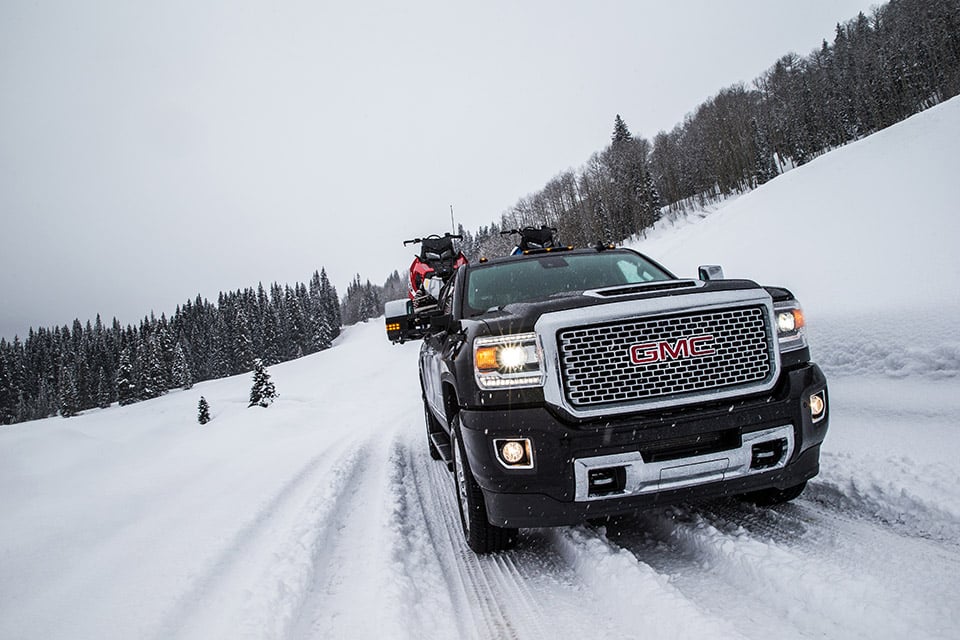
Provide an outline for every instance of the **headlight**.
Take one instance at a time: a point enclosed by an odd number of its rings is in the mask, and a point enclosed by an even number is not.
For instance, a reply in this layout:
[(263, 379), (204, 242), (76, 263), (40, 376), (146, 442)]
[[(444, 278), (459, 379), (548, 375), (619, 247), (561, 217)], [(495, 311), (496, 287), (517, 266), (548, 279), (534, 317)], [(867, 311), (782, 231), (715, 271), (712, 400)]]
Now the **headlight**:
[(796, 300), (774, 303), (774, 314), (780, 351), (785, 352), (808, 347), (805, 333), (805, 320), (801, 306)]
[(520, 334), (477, 338), (474, 343), (474, 359), (476, 380), (479, 386), (484, 389), (518, 388), (543, 386), (543, 374), (541, 365), (542, 353), (536, 333)]

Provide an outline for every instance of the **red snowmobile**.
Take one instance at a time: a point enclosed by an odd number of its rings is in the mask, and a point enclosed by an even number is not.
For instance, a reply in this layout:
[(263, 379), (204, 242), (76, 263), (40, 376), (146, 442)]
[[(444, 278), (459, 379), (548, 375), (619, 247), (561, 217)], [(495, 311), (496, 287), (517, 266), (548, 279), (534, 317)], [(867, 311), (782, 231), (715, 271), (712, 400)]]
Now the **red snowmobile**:
[(435, 234), (422, 238), (417, 238), (404, 241), (404, 245), (421, 243), (421, 252), (415, 257), (410, 267), (410, 276), (408, 284), (408, 293), (416, 309), (427, 306), (432, 301), (432, 297), (424, 290), (424, 281), (429, 277), (439, 278), (444, 283), (450, 278), (458, 267), (467, 264), (467, 260), (462, 253), (454, 249), (453, 239), (462, 239), (462, 236), (447, 233), (441, 236)]

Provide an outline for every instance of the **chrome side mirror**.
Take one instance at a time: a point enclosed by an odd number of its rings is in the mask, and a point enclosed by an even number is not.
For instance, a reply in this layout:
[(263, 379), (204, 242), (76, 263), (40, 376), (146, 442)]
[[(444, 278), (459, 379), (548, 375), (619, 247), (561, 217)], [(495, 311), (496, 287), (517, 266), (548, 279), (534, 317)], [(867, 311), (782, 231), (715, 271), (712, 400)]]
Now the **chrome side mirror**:
[(718, 265), (701, 265), (698, 269), (700, 281), (724, 280), (724, 275), (722, 267)]

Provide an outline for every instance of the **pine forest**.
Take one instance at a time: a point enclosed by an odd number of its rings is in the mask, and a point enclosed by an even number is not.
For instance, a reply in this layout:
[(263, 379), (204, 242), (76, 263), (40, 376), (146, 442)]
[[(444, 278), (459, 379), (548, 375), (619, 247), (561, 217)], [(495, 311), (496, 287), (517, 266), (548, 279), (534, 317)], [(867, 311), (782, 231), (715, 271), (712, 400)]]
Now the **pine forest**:
[(59, 415), (69, 417), (81, 411), (117, 403), (124, 405), (160, 396), (173, 388), (189, 388), (193, 383), (252, 371), (257, 360), (268, 366), (329, 348), (342, 329), (339, 299), (324, 270), (313, 274), (309, 284), (260, 286), (219, 295), (216, 305), (199, 297), (178, 307), (171, 318), (148, 316), (136, 326), (123, 326), (115, 319), (107, 326), (98, 317), (94, 323), (75, 320), (72, 326), (31, 329), (25, 341), (0, 339), (0, 425)]

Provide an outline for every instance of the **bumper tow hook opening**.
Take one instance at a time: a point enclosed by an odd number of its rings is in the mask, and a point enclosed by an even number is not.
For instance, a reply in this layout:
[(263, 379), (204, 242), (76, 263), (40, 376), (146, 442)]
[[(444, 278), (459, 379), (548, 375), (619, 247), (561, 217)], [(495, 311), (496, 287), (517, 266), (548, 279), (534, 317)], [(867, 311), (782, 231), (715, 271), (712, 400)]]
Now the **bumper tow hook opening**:
[(777, 439), (753, 445), (752, 449), (751, 464), (751, 469), (763, 469), (773, 467), (780, 463), (787, 448), (787, 443), (786, 439)]
[(626, 484), (626, 471), (624, 466), (595, 469), (590, 470), (588, 476), (588, 490), (590, 496), (599, 496), (620, 493), (624, 492)]

